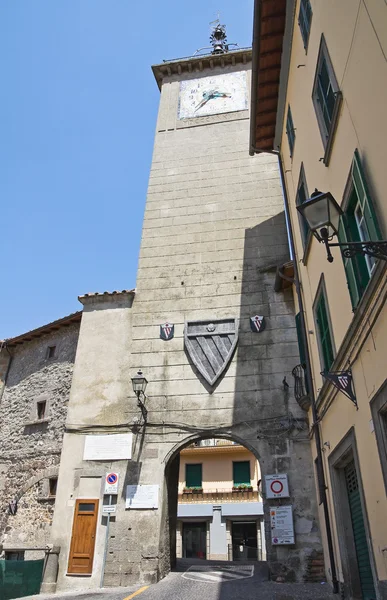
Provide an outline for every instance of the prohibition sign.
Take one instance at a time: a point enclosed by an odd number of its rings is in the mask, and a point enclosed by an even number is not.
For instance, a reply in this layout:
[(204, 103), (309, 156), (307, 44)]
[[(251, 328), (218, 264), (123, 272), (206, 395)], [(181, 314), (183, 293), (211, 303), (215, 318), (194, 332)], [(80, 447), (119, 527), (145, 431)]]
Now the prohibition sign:
[(106, 480), (108, 484), (113, 485), (117, 483), (118, 479), (117, 474), (115, 473), (111, 473), (106, 476)]
[(283, 491), (284, 487), (281, 481), (279, 480), (274, 480), (270, 485), (270, 487), (271, 491), (275, 494), (279, 494)]

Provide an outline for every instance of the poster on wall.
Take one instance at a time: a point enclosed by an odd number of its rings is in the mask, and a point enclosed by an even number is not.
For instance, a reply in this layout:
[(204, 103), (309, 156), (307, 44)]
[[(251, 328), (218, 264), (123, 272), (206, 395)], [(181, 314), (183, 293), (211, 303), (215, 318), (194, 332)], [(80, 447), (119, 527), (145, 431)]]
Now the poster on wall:
[(89, 435), (85, 436), (85, 440), (83, 460), (118, 460), (131, 459), (132, 455), (132, 433), (125, 433), (123, 434), (99, 435)]
[(127, 485), (126, 502), (126, 508), (133, 509), (158, 509), (159, 485)]
[(272, 544), (275, 545), (289, 545), (295, 543), (293, 519), (292, 505), (272, 507), (270, 509), (271, 536)]

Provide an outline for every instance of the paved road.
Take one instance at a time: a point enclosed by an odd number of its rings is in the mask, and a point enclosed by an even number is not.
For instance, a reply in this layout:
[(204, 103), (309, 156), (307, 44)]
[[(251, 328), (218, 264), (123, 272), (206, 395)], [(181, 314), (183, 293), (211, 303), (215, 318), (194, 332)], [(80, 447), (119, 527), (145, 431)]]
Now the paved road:
[[(267, 568), (265, 563), (252, 563), (205, 561), (194, 561), (180, 560), (177, 569), (172, 572), (163, 580), (157, 584), (150, 586), (135, 596), (134, 600), (241, 600), (307, 600), (337, 600), (338, 596), (331, 595), (329, 586), (318, 584), (279, 584), (267, 581)], [(143, 587), (139, 584), (130, 588), (110, 588), (87, 593), (81, 592), (77, 594), (71, 593), (51, 595), (31, 596), (23, 600), (124, 600)]]

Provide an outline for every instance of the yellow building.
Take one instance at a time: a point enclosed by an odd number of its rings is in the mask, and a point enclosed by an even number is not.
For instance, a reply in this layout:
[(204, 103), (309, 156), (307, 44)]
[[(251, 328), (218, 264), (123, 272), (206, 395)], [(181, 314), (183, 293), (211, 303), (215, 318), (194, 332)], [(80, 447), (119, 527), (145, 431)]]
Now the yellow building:
[[(383, 0), (296, 0), (255, 0), (250, 152), (276, 152), (279, 156), (294, 264), (295, 294), (299, 308), (300, 352), (303, 368), (296, 371), (298, 391), (303, 390), (302, 373), (309, 368), (309, 397), (312, 446), (320, 479), (321, 518), (327, 575), (335, 587), (351, 598), (387, 598), (387, 315), (385, 305), (387, 284), (385, 255), (378, 260), (371, 254), (387, 254), (387, 246), (367, 247), (360, 243), (387, 239), (387, 171), (384, 146), (387, 135), (387, 3)], [(303, 205), (316, 189), (324, 194), (329, 192), (339, 206), (334, 228), (324, 232), (326, 196), (315, 193), (315, 203), (304, 206), (309, 223), (296, 206)], [(311, 231), (312, 212), (320, 206), (322, 220), (314, 222), (315, 234)], [(327, 244), (345, 244), (327, 248), (315, 238), (327, 236)], [(352, 402), (340, 389), (355, 393)], [(331, 262), (327, 260), (327, 251), (332, 253)], [(333, 374), (330, 381), (322, 372)]]
[(177, 536), (176, 543), (177, 557), (219, 560), (266, 560), (262, 497), (260, 493), (261, 485), (259, 464), (253, 454), (241, 445), (222, 439), (208, 439), (196, 443), (182, 450), (180, 454)]

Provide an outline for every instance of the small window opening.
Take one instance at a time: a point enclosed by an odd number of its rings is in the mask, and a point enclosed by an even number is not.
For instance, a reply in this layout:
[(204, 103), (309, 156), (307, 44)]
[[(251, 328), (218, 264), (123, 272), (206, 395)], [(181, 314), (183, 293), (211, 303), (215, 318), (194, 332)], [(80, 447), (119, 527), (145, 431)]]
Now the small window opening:
[(37, 403), (37, 416), (39, 420), (41, 420), (45, 418), (46, 408), (46, 401), (41, 401)]
[(49, 346), (47, 350), (47, 358), (54, 358), (55, 356), (56, 346)]
[(24, 551), (5, 551), (5, 560), (12, 560), (23, 561), (24, 559), (24, 555), (25, 555)]
[(50, 478), (49, 481), (49, 496), (56, 496), (57, 488), (57, 481), (58, 481), (57, 477), (53, 478)]

